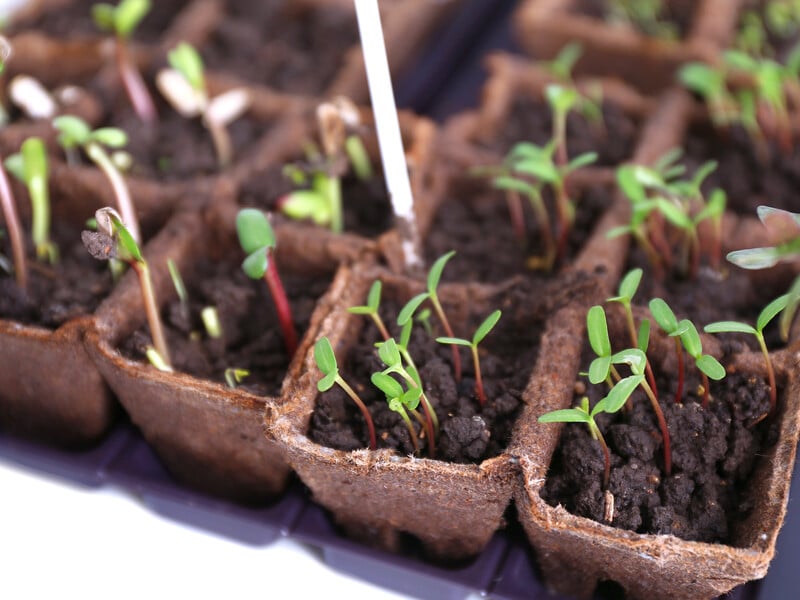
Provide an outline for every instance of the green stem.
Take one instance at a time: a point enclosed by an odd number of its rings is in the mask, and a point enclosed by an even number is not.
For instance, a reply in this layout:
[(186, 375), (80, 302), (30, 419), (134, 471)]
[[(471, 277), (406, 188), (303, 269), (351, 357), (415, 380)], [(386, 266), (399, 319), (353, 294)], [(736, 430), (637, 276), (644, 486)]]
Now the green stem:
[[(434, 432), (438, 437), (439, 429), (439, 420), (428, 398), (423, 390), (421, 397), (421, 401), (426, 414), (431, 420)], [(408, 366), (412, 367), (419, 376), (419, 370), (416, 366), (410, 354), (407, 349), (397, 346), (403, 358), (406, 362)], [(414, 382), (415, 388), (416, 386), (416, 382)]]
[(415, 455), (418, 455), (420, 451), (418, 439), (412, 423), (407, 414), (401, 407), (401, 411), (399, 413), (401, 417), (405, 423), (409, 433), (414, 450)]
[(482, 377), (480, 368), (480, 364), (477, 345), (472, 345), (471, 348), (475, 372), (475, 377), (476, 381), (475, 385), (477, 394), (478, 395), (479, 405), (483, 408), (486, 403), (486, 397), (483, 385)]
[(171, 367), (170, 355), (163, 331), (157, 303), (148, 265), (146, 261), (140, 261), (132, 260), (129, 263), (136, 273), (139, 279), (143, 302), (148, 323), (155, 348), (165, 363)]
[(375, 450), (377, 446), (374, 424), (370, 414), (368, 410), (360, 398), (341, 376), (337, 375), (335, 381), (348, 395), (356, 404), (360, 410), (367, 424), (369, 435), (369, 446), (370, 450)]
[(117, 205), (124, 224), (136, 242), (141, 245), (142, 239), (138, 221), (128, 187), (123, 177), (103, 148), (97, 143), (92, 141), (86, 144), (85, 149), (87, 156), (103, 171), (112, 187), (117, 201)]
[(328, 183), (328, 193), (331, 209), (331, 230), (335, 233), (342, 233), (343, 229), (342, 195), (341, 190), (341, 182), (339, 177), (329, 176)]
[(370, 316), (377, 327), (385, 342), (391, 337), (382, 319), (378, 313), (374, 312), (375, 313), (370, 313)]
[(594, 421), (595, 420), (590, 420), (588, 424), (593, 438), (597, 440), (600, 443), (604, 458), (604, 465), (603, 488), (605, 491), (608, 487), (610, 478), (610, 452), (602, 434)]
[(36, 176), (30, 180), (28, 188), (32, 206), (32, 239), (36, 248), (38, 258), (52, 257), (52, 244), (49, 238), (50, 222), (51, 222), (49, 198), (48, 198), (46, 178)]
[[(430, 299), (436, 313), (448, 337), (456, 337), (448, 321), (440, 303), (436, 293), (430, 293)], [(461, 381), (462, 372), (460, 356), (458, 348), (455, 344), (451, 344), (453, 363), (455, 378), (457, 382)]]
[(770, 415), (775, 411), (777, 401), (776, 380), (774, 371), (770, 356), (762, 333), (758, 332), (756, 337), (757, 337), (760, 347), (765, 359), (767, 370), (770, 389)]
[(207, 112), (203, 117), (203, 122), (211, 135), (217, 158), (219, 168), (223, 169), (231, 163), (233, 156), (232, 141), (225, 125), (209, 118)]
[[(432, 459), (435, 455), (434, 419), (436, 422), (436, 427), (438, 432), (438, 420), (428, 399), (423, 390), (421, 396), (421, 402), (425, 416), (425, 427), (427, 435), (429, 439), (429, 455)], [(394, 370), (411, 386), (417, 387), (417, 383), (402, 366)]]

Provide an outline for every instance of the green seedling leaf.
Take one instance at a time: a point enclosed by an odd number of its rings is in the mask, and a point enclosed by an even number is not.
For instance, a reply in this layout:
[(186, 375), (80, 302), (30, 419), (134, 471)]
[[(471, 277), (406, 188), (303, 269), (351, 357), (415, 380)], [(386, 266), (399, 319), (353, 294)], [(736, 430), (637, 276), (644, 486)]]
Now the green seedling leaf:
[(604, 412), (614, 413), (620, 410), (625, 404), (633, 392), (644, 380), (644, 375), (639, 374), (630, 376), (622, 379), (611, 389), (605, 399)]
[(149, 11), (151, 7), (151, 0), (122, 0), (116, 8), (113, 19), (115, 29), (118, 35), (125, 38), (129, 37)]
[(119, 128), (105, 127), (107, 128), (100, 128), (91, 132), (90, 139), (111, 148), (119, 148), (123, 147), (127, 144), (128, 138), (127, 134)]
[(587, 413), (577, 409), (561, 409), (541, 415), (538, 419), (539, 422), (546, 423), (560, 422), (567, 423), (571, 422), (580, 423), (590, 423), (591, 417)]
[(776, 265), (784, 255), (776, 248), (772, 247), (762, 247), (760, 248), (755, 248), (738, 250), (730, 252), (726, 255), (727, 260), (739, 267), (750, 270), (758, 270), (772, 267)]
[(679, 326), (682, 330), (680, 337), (686, 351), (697, 360), (702, 353), (702, 346), (699, 334), (693, 323), (686, 319), (684, 319), (679, 322)]
[(571, 74), (574, 66), (582, 54), (583, 50), (582, 44), (578, 42), (570, 42), (562, 48), (556, 57), (549, 64), (549, 70), (554, 76), (562, 80), (567, 80), (571, 78)]
[(676, 226), (683, 229), (690, 229), (694, 227), (694, 224), (692, 220), (683, 210), (680, 206), (678, 206), (672, 201), (661, 198), (657, 199), (657, 206), (662, 215), (671, 223)]
[[(380, 303), (381, 291), (382, 285), (380, 280), (376, 280), (372, 285), (369, 291), (366, 305), (360, 306), (350, 307), (346, 310), (352, 314), (367, 315), (376, 314)], [(400, 345), (403, 346), (402, 342)]]
[(536, 188), (529, 183), (513, 177), (504, 175), (493, 178), (492, 183), (493, 187), (500, 190), (509, 191), (513, 191), (528, 195), (532, 194), (536, 192)]
[(790, 299), (790, 294), (785, 294), (770, 302), (760, 313), (757, 319), (756, 329), (761, 333), (771, 320), (787, 307)]
[(574, 88), (551, 84), (545, 88), (545, 95), (554, 112), (563, 114), (571, 110), (578, 100), (578, 93)]
[(265, 247), (274, 248), (276, 244), (276, 240), (274, 232), (265, 214), (257, 209), (247, 208), (239, 211), (236, 220), (236, 228), (240, 244), (246, 254), (250, 254)]
[(105, 3), (100, 3), (92, 6), (91, 12), (92, 14), (92, 18), (97, 27), (104, 31), (112, 31), (115, 26), (114, 20), (115, 12), (115, 8), (113, 5)]
[(609, 301), (621, 301), (626, 298), (629, 303), (637, 291), (643, 275), (643, 270), (640, 268), (636, 268), (629, 271), (623, 278), (620, 283), (618, 293), (618, 297), (610, 299)]
[(371, 382), (390, 399), (395, 398), (400, 398), (403, 394), (403, 388), (400, 383), (388, 374), (378, 372), (371, 375)]
[(430, 292), (424, 292), (412, 298), (401, 310), (398, 315), (397, 322), (399, 326), (404, 326), (406, 322), (410, 320), (420, 305), (430, 297)]
[(422, 394), (422, 389), (419, 387), (412, 387), (405, 391), (400, 397), (400, 401), (408, 410), (415, 410), (419, 405)]
[(722, 86), (722, 77), (720, 73), (703, 63), (695, 62), (683, 65), (678, 72), (678, 78), (681, 83), (688, 88), (705, 97), (711, 96), (717, 92)]
[(734, 68), (749, 72), (754, 72), (759, 70), (759, 62), (753, 58), (748, 54), (744, 52), (736, 50), (726, 50), (723, 54), (723, 59), (726, 64)]
[(267, 255), (269, 247), (265, 246), (258, 249), (246, 257), (242, 264), (243, 271), (252, 279), (261, 279), (265, 274), (268, 268), (269, 262)]
[(182, 42), (168, 53), (168, 61), (171, 67), (182, 74), (187, 81), (194, 90), (200, 93), (205, 93), (204, 67), (201, 57), (194, 47), (185, 42)]
[[(610, 356), (612, 351), (607, 327), (606, 315), (602, 306), (596, 305), (590, 308), (587, 314), (587, 331), (591, 347), (597, 356), (601, 357)], [(605, 374), (601, 380), (605, 379)], [(592, 383), (599, 383), (594, 381)]]
[(680, 167), (681, 169), (680, 173), (683, 173), (683, 168), (676, 164), (683, 155), (683, 149), (679, 147), (674, 147), (667, 151), (654, 162), (653, 167), (656, 171), (663, 174), (676, 167)]
[(131, 233), (118, 218), (112, 216), (112, 220), (116, 229), (121, 248), (134, 260), (138, 262), (143, 262), (144, 260), (139, 247)]
[(588, 165), (592, 164), (596, 162), (598, 158), (598, 154), (595, 152), (589, 152), (580, 155), (576, 157), (569, 162), (567, 166), (567, 170), (571, 172)]
[(383, 363), (389, 367), (393, 367), (401, 363), (401, 355), (394, 339), (390, 337), (390, 339), (379, 344), (378, 347), (379, 356)]
[(726, 373), (724, 367), (713, 356), (705, 354), (700, 356), (696, 361), (697, 367), (710, 378), (714, 380), (720, 380), (724, 378)]
[(224, 375), (227, 385), (231, 388), (236, 388), (238, 384), (242, 382), (246, 377), (250, 375), (250, 371), (245, 369), (235, 368), (227, 368), (224, 373)]
[(756, 335), (759, 333), (755, 328), (748, 324), (732, 321), (720, 321), (708, 324), (704, 327), (704, 331), (708, 333), (742, 333)]
[(429, 294), (434, 295), (439, 284), (445, 264), (457, 253), (455, 251), (451, 251), (446, 254), (438, 258), (431, 267), (427, 280), (427, 287)]
[(62, 115), (53, 119), (53, 126), (60, 132), (59, 143), (66, 148), (71, 148), (83, 145), (89, 141), (91, 136), (91, 130), (88, 124), (83, 120), (78, 117), (71, 115)]
[(398, 346), (402, 349), (407, 350), (413, 326), (413, 320), (410, 319), (402, 326), (401, 331), (399, 338)]
[(720, 218), (724, 213), (727, 201), (726, 193), (721, 188), (717, 188), (712, 191), (706, 204), (700, 212), (695, 216), (694, 221), (695, 223), (699, 223), (708, 218)]
[(611, 359), (613, 364), (626, 364), (630, 366), (635, 375), (644, 373), (647, 360), (644, 352), (637, 348), (635, 349), (631, 348), (623, 350), (612, 355)]
[(668, 334), (674, 332), (678, 327), (678, 321), (673, 311), (663, 299), (659, 298), (654, 298), (649, 303), (650, 312), (658, 325)]
[(21, 153), (15, 153), (8, 156), (3, 163), (7, 171), (13, 175), (17, 179), (22, 182), (25, 182), (25, 171), (24, 160)]
[(513, 167), (515, 171), (524, 174), (533, 176), (545, 183), (552, 183), (560, 179), (560, 175), (557, 168), (549, 155), (530, 159), (521, 160), (515, 163)]
[(287, 195), (280, 206), (281, 211), (289, 217), (296, 220), (312, 219), (316, 225), (325, 226), (329, 225), (332, 217), (331, 207), (327, 197), (316, 190), (310, 189), (296, 190)]
[(650, 333), (651, 326), (649, 319), (643, 319), (640, 324), (640, 325), (637, 337), (637, 348), (645, 354), (649, 345)]
[(717, 161), (710, 160), (700, 166), (695, 173), (691, 181), (691, 186), (696, 193), (698, 193), (703, 182), (717, 167), (718, 165)]
[(481, 343), (488, 333), (492, 330), (499, 320), (502, 314), (501, 310), (496, 310), (486, 318), (477, 329), (472, 338), (472, 344), (476, 346)]
[(437, 337), (436, 340), (438, 343), (464, 346), (468, 347), (472, 347), (473, 343), (467, 340), (460, 338), (452, 337), (448, 337)]
[(598, 384), (606, 380), (609, 374), (611, 363), (611, 356), (609, 355), (600, 356), (592, 361), (590, 365), (588, 375), (589, 379), (592, 384)]
[(316, 343), (314, 349), (315, 360), (318, 367), (325, 377), (318, 382), (318, 388), (320, 392), (324, 392), (333, 386), (338, 375), (338, 368), (335, 355), (329, 340), (327, 337), (322, 337)]

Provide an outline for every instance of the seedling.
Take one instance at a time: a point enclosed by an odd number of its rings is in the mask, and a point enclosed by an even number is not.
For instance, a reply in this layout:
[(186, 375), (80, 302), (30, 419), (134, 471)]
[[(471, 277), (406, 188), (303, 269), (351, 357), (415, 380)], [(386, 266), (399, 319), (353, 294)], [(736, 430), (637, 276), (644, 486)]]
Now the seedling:
[(601, 432), (595, 421), (595, 417), (602, 412), (613, 414), (619, 411), (626, 403), (640, 382), (642, 376), (631, 376), (619, 381), (617, 385), (613, 387), (605, 397), (598, 402), (590, 412), (588, 397), (583, 397), (578, 407), (553, 411), (540, 416), (538, 421), (544, 423), (552, 423), (556, 422), (567, 423), (571, 422), (584, 423), (588, 426), (591, 436), (600, 443), (604, 458), (603, 489), (607, 489), (609, 484), (611, 463), (609, 449)]
[(430, 324), (430, 317), (431, 313), (430, 309), (426, 308), (419, 311), (415, 318), (417, 322), (421, 323), (427, 334), (431, 336), (433, 335), (432, 328)]
[(553, 121), (553, 127), (552, 138), (555, 146), (555, 150), (557, 161), (560, 165), (566, 165), (568, 157), (566, 138), (566, 132), (567, 118), (570, 111), (577, 105), (579, 98), (578, 93), (576, 89), (554, 84), (546, 86), (545, 92), (545, 96), (551, 108)]
[[(800, 214), (762, 205), (757, 207), (757, 213), (760, 220), (765, 225), (777, 242), (775, 246), (739, 250), (731, 252), (727, 255), (727, 259), (734, 264), (744, 269), (757, 270), (771, 268), (780, 262), (795, 259), (800, 255)], [(788, 294), (787, 306), (783, 311), (780, 322), (780, 335), (784, 341), (788, 339), (790, 327), (800, 304), (800, 277), (797, 277), (792, 285)]]
[(92, 130), (87, 123), (78, 117), (71, 115), (66, 115), (53, 118), (53, 125), (60, 133), (58, 140), (69, 157), (74, 155), (78, 148), (82, 148), (88, 157), (102, 170), (112, 187), (116, 198), (118, 208), (127, 229), (137, 244), (142, 244), (141, 233), (133, 202), (128, 187), (120, 171), (106, 151), (105, 147), (116, 149), (124, 147), (127, 143), (127, 134), (120, 129), (108, 127)]
[(777, 400), (777, 388), (774, 370), (764, 337), (763, 330), (772, 320), (776, 316), (787, 307), (789, 300), (789, 294), (785, 294), (770, 302), (758, 315), (755, 327), (745, 323), (730, 321), (723, 321), (711, 323), (705, 326), (704, 330), (709, 333), (745, 333), (755, 335), (765, 359), (770, 389), (770, 409), (768, 414), (772, 414), (775, 409)]
[[(617, 170), (618, 185), (632, 205), (631, 219), (628, 224), (613, 229), (606, 235), (610, 238), (625, 234), (631, 234), (645, 252), (658, 277), (662, 279), (666, 271), (675, 268), (680, 275), (696, 278), (701, 260), (700, 225), (706, 221), (710, 223), (712, 239), (708, 262), (715, 268), (719, 268), (721, 241), (721, 223), (726, 204), (726, 195), (720, 188), (714, 189), (707, 199), (701, 189), (703, 182), (716, 167), (716, 162), (710, 161), (700, 166), (691, 179), (681, 179), (683, 167), (675, 163), (682, 153), (677, 150), (668, 153), (652, 167), (637, 165), (624, 165)], [(678, 257), (675, 261), (669, 239), (678, 238)], [(661, 217), (676, 229), (676, 234), (669, 234)]]
[(213, 339), (218, 339), (222, 337), (223, 332), (217, 309), (213, 306), (207, 306), (202, 309), (201, 314), (201, 319), (208, 336)]
[[(401, 310), (398, 316), (397, 323), (402, 327), (414, 314), (423, 302), (430, 300), (435, 312), (445, 331), (447, 337), (454, 338), (455, 336), (439, 300), (437, 289), (446, 263), (455, 255), (455, 250), (450, 252), (438, 258), (431, 267), (427, 279), (427, 291), (420, 294), (411, 299)], [(462, 369), (459, 351), (457, 344), (451, 344), (454, 374), (456, 380), (460, 382)]]
[(322, 337), (316, 343), (314, 349), (314, 356), (317, 365), (324, 377), (318, 381), (317, 387), (320, 392), (324, 392), (332, 388), (334, 384), (338, 384), (356, 404), (364, 417), (369, 433), (369, 450), (375, 450), (377, 446), (374, 425), (370, 413), (358, 395), (340, 375), (335, 355), (328, 337)]
[(486, 395), (484, 390), (480, 367), (480, 363), (478, 351), (478, 346), (493, 328), (501, 317), (501, 310), (496, 310), (479, 325), (474, 334), (471, 341), (460, 338), (452, 337), (439, 337), (435, 340), (439, 343), (466, 346), (470, 348), (472, 354), (476, 380), (475, 386), (480, 406), (483, 408), (486, 403)]
[[(143, 256), (135, 239), (124, 223), (120, 215), (113, 208), (105, 207), (95, 212), (97, 231), (82, 231), (81, 239), (89, 252), (95, 259), (102, 260), (119, 259), (126, 263), (136, 272), (139, 282), (144, 306), (149, 327), (156, 351), (164, 365), (170, 368), (170, 357), (162, 326), (148, 264)], [(153, 365), (159, 365), (157, 360)]]
[(408, 384), (409, 388), (418, 388), (420, 392), (420, 399), (425, 414), (424, 425), (429, 443), (429, 453), (431, 457), (435, 456), (435, 437), (438, 432), (438, 420), (430, 402), (425, 394), (415, 366), (403, 366), (403, 359), (401, 350), (393, 338), (389, 338), (387, 341), (377, 344), (379, 357), (386, 367), (382, 374), (386, 375), (395, 374), (399, 376)]
[(674, 339), (676, 353), (678, 372), (678, 378), (675, 397), (675, 402), (680, 403), (682, 398), (685, 373), (685, 369), (680, 337), (682, 329), (674, 313), (667, 303), (662, 298), (654, 298), (649, 303), (649, 307), (654, 319), (664, 332)]
[(280, 209), (289, 217), (297, 220), (312, 219), (316, 225), (327, 226), (335, 233), (341, 233), (344, 227), (342, 201), (341, 179), (350, 167), (361, 181), (368, 181), (372, 176), (372, 169), (368, 154), (359, 135), (361, 124), (357, 107), (348, 98), (338, 97), (332, 102), (320, 103), (316, 112), (323, 152), (321, 156), (314, 145), (309, 152), (309, 166), (305, 169), (295, 165), (288, 166), (287, 172), (291, 174), (296, 185), (307, 186), (292, 192), (279, 201)]
[(113, 32), (115, 39), (116, 61), (120, 76), (132, 106), (141, 120), (148, 124), (153, 124), (157, 121), (158, 117), (154, 103), (142, 78), (131, 57), (129, 45), (130, 39), (135, 29), (150, 10), (151, 4), (150, 0), (121, 0), (117, 6), (104, 3), (92, 5), (92, 16), (97, 27), (104, 31)]
[(696, 328), (692, 322), (686, 319), (682, 319), (678, 324), (680, 332), (680, 338), (687, 353), (695, 360), (695, 364), (700, 372), (702, 379), (703, 395), (702, 408), (707, 408), (710, 397), (710, 391), (709, 378), (716, 380), (720, 380), (724, 378), (725, 374), (725, 369), (713, 356), (702, 353), (702, 343)]
[(9, 156), (5, 161), (5, 165), (8, 170), (27, 186), (32, 208), (32, 238), (38, 258), (54, 264), (58, 261), (58, 248), (50, 238), (50, 205), (48, 189), (48, 162), (44, 144), (40, 138), (30, 137), (23, 142), (20, 153)]
[(419, 404), (422, 391), (419, 387), (414, 387), (404, 390), (401, 384), (389, 375), (380, 372), (372, 374), (371, 379), (373, 384), (385, 394), (390, 409), (398, 413), (406, 425), (414, 450), (414, 454), (419, 454), (419, 443), (417, 434), (411, 421), (408, 415), (408, 411), (414, 411)]
[(552, 61), (543, 61), (539, 64), (547, 71), (564, 87), (570, 87), (578, 93), (577, 108), (589, 122), (603, 125), (602, 102), (603, 92), (602, 87), (599, 83), (590, 86), (588, 93), (583, 93), (578, 87), (573, 77), (573, 70), (583, 51), (582, 45), (578, 42), (572, 42), (565, 45)]
[(168, 258), (167, 263), (168, 271), (180, 303), (182, 313), (184, 318), (189, 318), (188, 292), (186, 286), (178, 268), (174, 261)]
[(264, 213), (256, 209), (241, 209), (237, 215), (236, 226), (240, 244), (247, 256), (242, 264), (242, 268), (247, 275), (254, 279), (264, 279), (267, 283), (275, 306), (287, 351), (290, 357), (294, 356), (298, 343), (298, 337), (291, 311), (291, 307), (278, 271), (274, 256), (276, 241), (274, 232)]
[(372, 285), (368, 294), (367, 304), (363, 306), (359, 306), (351, 307), (347, 309), (349, 313), (369, 316), (378, 328), (384, 340), (388, 340), (391, 337), (383, 321), (380, 316), (378, 311), (380, 303), (382, 284), (380, 280), (376, 280)]
[(225, 380), (228, 387), (235, 389), (246, 377), (250, 375), (249, 370), (237, 368), (227, 368), (224, 373)]
[(608, 7), (608, 17), (611, 22), (623, 23), (638, 28), (646, 34), (653, 37), (665, 40), (674, 40), (678, 38), (678, 31), (674, 23), (661, 20), (661, 16), (664, 12), (664, 5), (662, 0), (610, 0)]
[(231, 163), (233, 155), (232, 143), (226, 127), (245, 113), (252, 101), (249, 92), (243, 88), (232, 89), (212, 98), (209, 98), (202, 59), (196, 50), (189, 44), (182, 42), (168, 53), (168, 61), (172, 68), (160, 70), (156, 78), (156, 84), (162, 94), (181, 115), (186, 118), (201, 117), (203, 124), (211, 135), (220, 168), (224, 168)]

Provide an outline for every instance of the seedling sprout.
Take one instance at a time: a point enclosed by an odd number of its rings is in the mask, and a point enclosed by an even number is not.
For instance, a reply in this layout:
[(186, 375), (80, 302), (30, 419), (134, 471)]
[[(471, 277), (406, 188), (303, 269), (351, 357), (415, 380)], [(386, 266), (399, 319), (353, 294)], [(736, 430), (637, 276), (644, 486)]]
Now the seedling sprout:
[(369, 316), (378, 328), (384, 340), (388, 340), (391, 337), (378, 311), (380, 303), (382, 284), (380, 280), (376, 280), (372, 285), (369, 291), (366, 305), (351, 307), (347, 309), (349, 313)]
[(770, 406), (769, 415), (774, 412), (777, 400), (777, 390), (775, 374), (769, 352), (766, 345), (763, 330), (772, 320), (776, 316), (787, 307), (789, 300), (789, 294), (785, 294), (770, 302), (758, 315), (755, 327), (744, 323), (732, 321), (722, 321), (711, 323), (705, 326), (704, 330), (709, 333), (745, 333), (754, 335), (764, 356), (767, 370), (770, 389)]
[(116, 61), (123, 85), (134, 109), (141, 120), (148, 124), (154, 124), (158, 118), (155, 106), (146, 85), (143, 80), (132, 59), (129, 45), (130, 39), (135, 29), (150, 10), (151, 4), (150, 0), (121, 0), (117, 6), (104, 3), (92, 5), (92, 16), (95, 23), (101, 30), (115, 33)]
[(725, 369), (713, 356), (702, 353), (702, 343), (696, 328), (692, 322), (686, 319), (682, 319), (678, 324), (680, 332), (680, 338), (687, 353), (693, 358), (702, 378), (703, 396), (702, 407), (707, 408), (710, 397), (710, 391), (709, 378), (716, 380), (720, 380), (724, 378), (725, 374)]
[[(739, 250), (731, 252), (726, 256), (728, 260), (741, 268), (755, 270), (770, 268), (782, 261), (794, 259), (800, 254), (800, 214), (788, 212), (784, 210), (761, 205), (757, 209), (757, 213), (760, 220), (777, 239), (776, 245), (772, 246)], [(781, 316), (780, 325), (780, 334), (783, 340), (787, 340), (792, 322), (800, 304), (800, 277), (797, 277), (789, 290), (787, 304)]]
[(389, 375), (379, 372), (372, 374), (371, 379), (372, 383), (385, 394), (390, 409), (398, 413), (406, 425), (414, 450), (415, 454), (419, 454), (419, 441), (415, 430), (407, 411), (414, 411), (419, 404), (420, 398), (422, 394), (422, 390), (417, 387), (410, 387), (405, 391), (401, 384)]
[(30, 137), (23, 142), (20, 153), (9, 156), (5, 161), (5, 165), (8, 170), (27, 186), (32, 208), (32, 238), (38, 258), (54, 264), (58, 261), (58, 248), (50, 238), (50, 205), (48, 189), (48, 161), (44, 144), (40, 138)]
[(184, 318), (189, 318), (188, 292), (185, 284), (178, 267), (172, 259), (167, 259), (167, 265), (169, 274), (179, 300), (181, 308)]
[(202, 309), (201, 314), (201, 319), (208, 336), (213, 339), (218, 339), (222, 337), (223, 333), (222, 328), (217, 309), (213, 306), (207, 306)]
[(480, 363), (478, 351), (478, 346), (493, 328), (501, 317), (501, 310), (496, 310), (479, 325), (474, 334), (471, 341), (460, 338), (452, 337), (439, 337), (435, 340), (440, 343), (447, 344), (466, 346), (470, 348), (472, 354), (476, 380), (475, 386), (480, 406), (483, 408), (486, 403), (486, 395), (484, 390), (480, 367)]
[(78, 117), (71, 115), (66, 115), (53, 118), (53, 125), (60, 133), (58, 140), (70, 159), (78, 148), (82, 148), (86, 154), (103, 172), (114, 190), (118, 208), (127, 229), (137, 244), (142, 244), (141, 234), (133, 202), (128, 188), (124, 178), (104, 147), (115, 149), (123, 148), (127, 143), (127, 134), (120, 129), (108, 127), (92, 130), (87, 123)]
[(338, 384), (356, 404), (364, 417), (369, 433), (369, 450), (375, 450), (377, 446), (374, 425), (370, 413), (358, 395), (340, 375), (335, 355), (328, 337), (322, 337), (315, 343), (314, 354), (316, 364), (325, 377), (318, 381), (317, 387), (320, 392), (324, 392), (332, 388), (334, 384)]
[(250, 375), (249, 371), (245, 369), (235, 368), (227, 368), (224, 373), (225, 380), (228, 387), (235, 389), (246, 377)]
[[(427, 279), (427, 291), (420, 294), (411, 299), (399, 313), (397, 322), (401, 327), (409, 320), (424, 301), (430, 301), (448, 337), (454, 338), (455, 336), (439, 300), (437, 290), (446, 263), (455, 255), (455, 251), (451, 251), (436, 260), (429, 271)], [(451, 344), (454, 373), (457, 381), (461, 381), (461, 364), (460, 355), (456, 344)]]
[(667, 303), (662, 298), (654, 298), (649, 303), (649, 308), (654, 319), (664, 332), (674, 339), (677, 360), (678, 372), (678, 378), (675, 397), (675, 403), (681, 402), (683, 391), (685, 371), (681, 341), (680, 337), (682, 329), (674, 313)]
[(278, 272), (274, 256), (276, 245), (276, 240), (274, 232), (266, 216), (258, 209), (243, 209), (237, 215), (236, 224), (237, 232), (240, 244), (247, 256), (242, 264), (242, 268), (247, 275), (254, 279), (266, 279), (278, 316), (285, 346), (290, 357), (294, 356), (298, 343), (298, 337), (292, 316), (290, 304)]
[(212, 98), (209, 98), (202, 59), (196, 50), (189, 43), (182, 42), (168, 53), (168, 60), (171, 68), (159, 71), (156, 78), (156, 83), (162, 94), (181, 115), (186, 118), (201, 117), (203, 125), (210, 131), (217, 156), (219, 166), (223, 168), (230, 164), (233, 156), (233, 147), (226, 127), (245, 113), (251, 102), (250, 94), (243, 88), (232, 89)]
[[(137, 273), (148, 323), (156, 352), (165, 366), (170, 368), (170, 357), (162, 326), (157, 303), (148, 265), (131, 233), (124, 224), (120, 215), (113, 208), (105, 207), (95, 212), (97, 231), (83, 231), (81, 236), (84, 244), (91, 255), (97, 260), (108, 260), (116, 258), (125, 262)], [(159, 361), (150, 360), (157, 366)]]

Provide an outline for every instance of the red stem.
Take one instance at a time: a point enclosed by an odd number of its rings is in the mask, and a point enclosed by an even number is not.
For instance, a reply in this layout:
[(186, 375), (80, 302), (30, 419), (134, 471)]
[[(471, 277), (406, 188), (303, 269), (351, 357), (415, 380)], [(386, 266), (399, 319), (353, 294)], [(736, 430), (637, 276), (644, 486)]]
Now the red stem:
[(22, 236), (22, 231), (13, 196), (9, 182), (4, 168), (0, 164), (0, 201), (7, 231), (10, 239), (16, 280), (19, 287), (23, 290), (27, 290), (27, 271), (24, 244)]
[(703, 395), (702, 408), (705, 409), (708, 407), (710, 396), (709, 382), (708, 378), (706, 374), (701, 372), (702, 378), (703, 390), (704, 388)]
[(154, 104), (146, 85), (143, 80), (141, 75), (133, 63), (130, 56), (127, 41), (118, 37), (116, 41), (116, 55), (117, 65), (124, 88), (135, 111), (141, 120), (148, 125), (155, 124), (159, 118)]
[(680, 340), (676, 336), (675, 343), (678, 365), (678, 381), (675, 398), (675, 403), (680, 403), (682, 398), (684, 382), (684, 363)]
[(474, 364), (476, 383), (475, 385), (480, 407), (483, 408), (486, 403), (486, 397), (483, 385), (478, 353), (476, 345), (471, 347)]
[(650, 401), (658, 422), (662, 437), (664, 453), (665, 472), (667, 476), (671, 475), (671, 443), (670, 436), (666, 421), (654, 391), (646, 382), (643, 382), (643, 387)]
[(506, 194), (506, 198), (513, 229), (515, 236), (519, 241), (524, 242), (526, 239), (526, 233), (524, 220), (524, 216), (521, 199), (518, 193), (509, 190)]
[(278, 316), (286, 348), (290, 358), (294, 356), (296, 352), (298, 344), (298, 337), (292, 316), (291, 307), (283, 285), (278, 273), (276, 262), (271, 250), (267, 250), (268, 256), (268, 267), (264, 277), (269, 287), (270, 291)]

